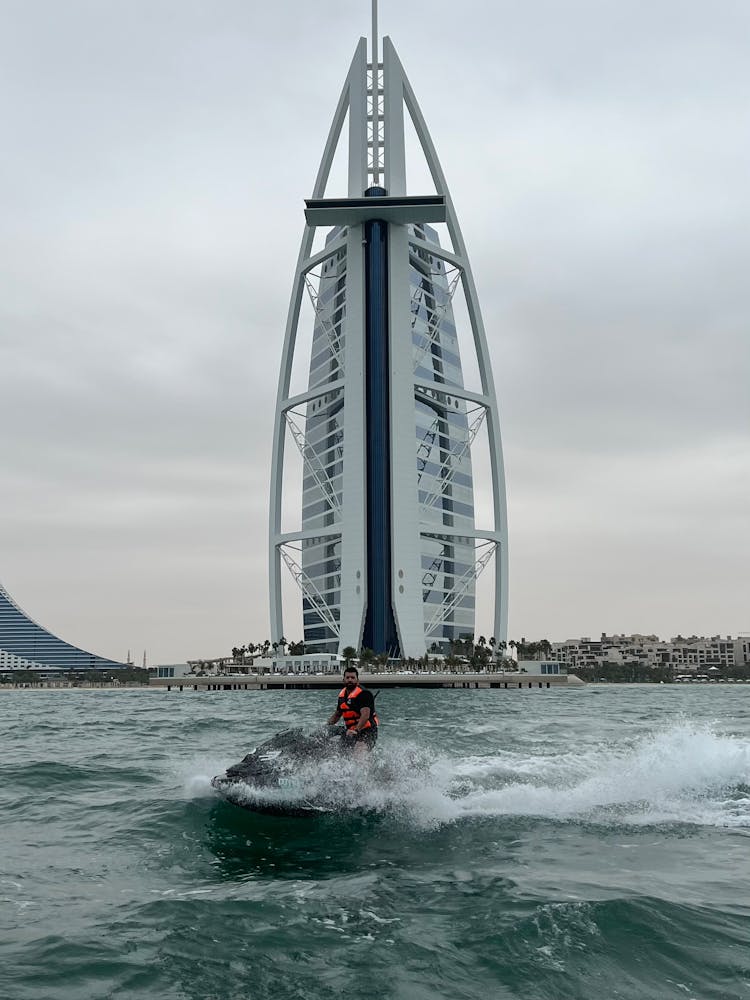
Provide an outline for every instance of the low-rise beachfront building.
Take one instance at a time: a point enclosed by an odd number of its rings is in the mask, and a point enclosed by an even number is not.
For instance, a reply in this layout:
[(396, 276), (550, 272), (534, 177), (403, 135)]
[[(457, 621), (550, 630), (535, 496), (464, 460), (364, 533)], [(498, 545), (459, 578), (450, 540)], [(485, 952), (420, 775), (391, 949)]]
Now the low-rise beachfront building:
[(340, 675), (344, 667), (343, 659), (336, 654), (315, 653), (310, 655), (280, 656), (274, 657), (272, 661), (272, 668), (274, 672), (282, 673), (327, 674)]
[[(567, 668), (560, 660), (551, 660), (547, 659), (542, 661), (536, 660), (519, 660), (514, 668), (509, 660), (505, 661), (499, 672), (505, 673), (518, 671), (517, 672), (543, 676), (564, 675), (568, 673)], [(494, 668), (489, 672), (496, 672)]]
[[(728, 636), (724, 637), (716, 636), (708, 638), (694, 636), (687, 639), (679, 636), (671, 639), (672, 655), (671, 662), (676, 665), (690, 669), (697, 669), (713, 666), (725, 668), (749, 662), (738, 657), (737, 641)], [(740, 646), (739, 652), (741, 657), (742, 651)]]
[(150, 669), (151, 676), (159, 678), (193, 676), (259, 675), (279, 673), (308, 674), (340, 674), (343, 667), (343, 660), (337, 654), (323, 653), (312, 653), (299, 655), (255, 655), (245, 654), (239, 659), (232, 656), (190, 660), (185, 664), (162, 665)]
[(585, 637), (550, 644), (553, 652), (567, 667), (598, 666), (610, 664), (639, 663), (650, 667), (671, 666), (687, 671), (698, 671), (710, 667), (725, 668), (750, 664), (750, 635), (738, 638), (715, 636), (709, 638), (693, 636), (686, 638), (677, 635), (668, 641), (661, 640), (655, 635), (631, 634), (608, 635), (603, 632), (598, 641)]
[(188, 663), (172, 663), (170, 664), (163, 664), (157, 665), (147, 668), (150, 677), (163, 678), (179, 678), (189, 676), (191, 673), (190, 667)]
[(750, 635), (746, 634), (741, 634), (734, 642), (735, 664), (750, 664)]

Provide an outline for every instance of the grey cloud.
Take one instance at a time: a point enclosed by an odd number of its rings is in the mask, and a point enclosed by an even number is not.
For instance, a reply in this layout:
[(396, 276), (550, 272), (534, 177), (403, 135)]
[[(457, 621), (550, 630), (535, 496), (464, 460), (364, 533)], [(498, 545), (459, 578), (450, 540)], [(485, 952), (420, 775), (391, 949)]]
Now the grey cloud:
[[(0, 522), (0, 577), (32, 615), (73, 641), (113, 656), (147, 646), (154, 661), (217, 654), (234, 644), (267, 636), (266, 534), (269, 455), (278, 364), (302, 214), (357, 36), (368, 31), (369, 6), (332, 1), (261, 8), (241, 1), (4, 4), (0, 34), (0, 103), (7, 146), (0, 164), (0, 389), (7, 431), (0, 442), (4, 489)], [(512, 633), (555, 638), (607, 629), (670, 632), (750, 630), (746, 617), (747, 475), (750, 441), (747, 270), (750, 205), (748, 186), (746, 4), (546, 2), (454, 5), (381, 1), (381, 28), (393, 37), (420, 100), (451, 186), (476, 272), (499, 390), (509, 483)]]

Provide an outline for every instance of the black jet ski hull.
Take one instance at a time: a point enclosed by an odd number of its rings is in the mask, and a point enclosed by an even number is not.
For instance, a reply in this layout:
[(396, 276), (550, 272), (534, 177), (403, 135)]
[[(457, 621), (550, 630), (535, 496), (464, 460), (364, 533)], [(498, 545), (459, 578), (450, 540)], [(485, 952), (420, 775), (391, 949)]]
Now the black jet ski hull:
[(322, 806), (315, 806), (291, 802), (275, 802), (265, 799), (261, 796), (255, 797), (252, 789), (245, 785), (238, 794), (236, 786), (223, 786), (213, 778), (212, 784), (226, 802), (250, 812), (263, 815), (283, 817), (312, 817), (336, 811)]
[(227, 802), (249, 811), (266, 815), (290, 817), (307, 817), (342, 811), (323, 800), (316, 801), (301, 794), (296, 797), (292, 789), (297, 786), (300, 769), (335, 759), (343, 752), (342, 729), (327, 727), (307, 736), (301, 729), (284, 731), (259, 746), (239, 763), (228, 768), (225, 774), (215, 776), (211, 783)]

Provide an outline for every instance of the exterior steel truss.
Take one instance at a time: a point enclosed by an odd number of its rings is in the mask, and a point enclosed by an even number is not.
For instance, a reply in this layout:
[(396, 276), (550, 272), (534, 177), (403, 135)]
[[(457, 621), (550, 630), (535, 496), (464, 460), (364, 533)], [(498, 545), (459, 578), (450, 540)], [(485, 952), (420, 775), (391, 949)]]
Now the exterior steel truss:
[(305, 433), (299, 429), (292, 418), (291, 413), (287, 411), (285, 415), (287, 423), (303, 460), (304, 468), (313, 478), (328, 502), (329, 506), (341, 516), (342, 511), (340, 500), (334, 484), (316, 450), (308, 442)]
[(319, 590), (297, 562), (289, 555), (288, 546), (280, 546), (280, 553), (293, 578), (311, 607), (318, 615), (322, 623), (332, 631), (337, 637), (340, 633), (339, 624), (333, 616), (329, 607)]
[(450, 622), (450, 616), (461, 600), (495, 554), (497, 543), (491, 540), (485, 540), (478, 545), (479, 552), (474, 563), (458, 580), (450, 592), (446, 595), (446, 599), (437, 609), (425, 629), (425, 635), (429, 636), (435, 634), (438, 628)]
[[(430, 475), (430, 481), (425, 489), (426, 495), (423, 504), (425, 509), (433, 507), (447, 491), (452, 484), (458, 469), (458, 463), (468, 453), (475, 438), (484, 421), (486, 414), (486, 408), (480, 406), (469, 412), (470, 417), (474, 413), (470, 424), (467, 437), (437, 462), (437, 472)], [(424, 469), (417, 475), (420, 485)], [(433, 424), (440, 424), (439, 416)]]
[(435, 297), (426, 292), (422, 284), (416, 289), (412, 297), (412, 329), (415, 329), (419, 314), (419, 307), (424, 304), (428, 313), (428, 318), (425, 331), (421, 335), (421, 344), (415, 353), (413, 365), (415, 371), (419, 368), (434, 344), (438, 343), (441, 331), (441, 325), (450, 308), (461, 277), (461, 270), (456, 268), (450, 277), (447, 292), (444, 299), (440, 304), (430, 303), (425, 301)]

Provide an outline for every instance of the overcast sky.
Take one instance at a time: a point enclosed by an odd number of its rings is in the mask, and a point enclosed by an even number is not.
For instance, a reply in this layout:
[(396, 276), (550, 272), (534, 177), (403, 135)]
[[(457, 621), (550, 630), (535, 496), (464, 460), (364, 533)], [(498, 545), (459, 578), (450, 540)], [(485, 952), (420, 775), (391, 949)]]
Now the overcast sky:
[[(0, 0), (0, 403), (0, 580), (26, 611), (61, 637), (103, 655), (166, 662), (226, 653), (233, 645), (269, 637), (266, 557), (270, 441), (284, 324), (303, 218), (331, 118), (358, 37), (369, 32), (368, 0), (262, 3), (249, 0)], [(750, 632), (750, 183), (750, 7), (744, 0), (617, 2), (381, 0), (380, 29), (392, 37), (419, 99), (444, 167), (471, 256), (489, 338), (500, 405), (509, 499), (511, 637), (559, 639), (608, 631), (705, 634)], [(492, 631), (485, 606), (476, 632)], [(288, 638), (300, 635), (298, 615), (286, 628)]]

